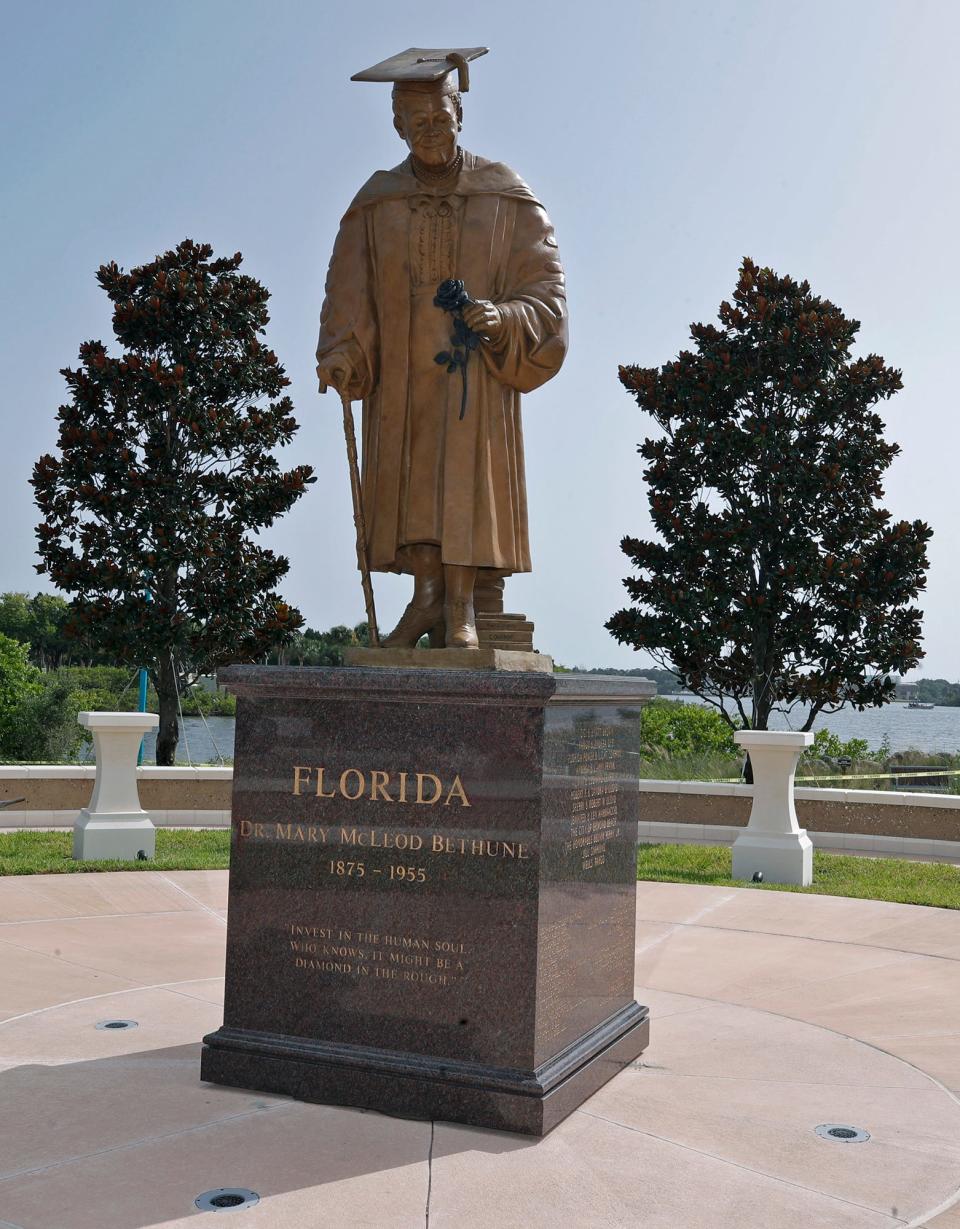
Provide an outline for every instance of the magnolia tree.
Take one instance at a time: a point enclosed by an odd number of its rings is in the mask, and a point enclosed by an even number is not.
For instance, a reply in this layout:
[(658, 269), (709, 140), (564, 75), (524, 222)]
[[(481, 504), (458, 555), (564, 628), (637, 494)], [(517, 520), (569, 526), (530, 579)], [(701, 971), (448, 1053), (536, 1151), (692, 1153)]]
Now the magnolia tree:
[(173, 764), (178, 738), (178, 696), (187, 679), (226, 662), (259, 659), (303, 625), (300, 613), (283, 602), (275, 589), (289, 562), (258, 543), (255, 537), (300, 498), (313, 478), (309, 465), (281, 470), (273, 450), (290, 442), (297, 429), (283, 368), (261, 338), (268, 320), (268, 292), (258, 281), (240, 273), (241, 254), (214, 260), (211, 246), (187, 242), (127, 274), (113, 262), (98, 269), (97, 279), (113, 304), (113, 328), (122, 352), (113, 357), (99, 340), (82, 344), (78, 369), (63, 369), (71, 399), (59, 409), (59, 454), (40, 457), (31, 480), (44, 521), (38, 526), (40, 571), (74, 598), (66, 633), (96, 643), (120, 660), (149, 668), (159, 701), (158, 764)]
[(623, 582), (634, 604), (614, 614), (606, 625), (618, 641), (646, 651), (693, 692), (719, 708), (730, 724), (766, 730), (771, 712), (802, 707), (802, 729), (809, 730), (819, 713), (881, 705), (895, 697), (891, 674), (903, 674), (920, 661), (921, 614), (913, 602), (924, 586), (931, 529), (921, 521), (895, 521), (881, 505), (883, 477), (900, 448), (884, 438), (884, 423), (872, 407), (901, 389), (901, 375), (877, 356), (851, 357), (860, 324), (800, 283), (744, 260), (733, 300), (720, 306), (719, 324), (692, 324), (694, 347), (660, 368), (620, 367), (620, 381), (661, 431), (640, 445), (656, 541), (625, 537), (621, 547), (637, 570)]

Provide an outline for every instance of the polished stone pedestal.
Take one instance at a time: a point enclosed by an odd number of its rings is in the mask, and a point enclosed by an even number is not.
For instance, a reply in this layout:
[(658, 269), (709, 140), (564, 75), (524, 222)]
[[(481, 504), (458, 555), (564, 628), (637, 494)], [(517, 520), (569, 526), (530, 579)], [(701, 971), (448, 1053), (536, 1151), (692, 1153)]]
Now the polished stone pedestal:
[(412, 1117), (440, 1118), (538, 1135), (546, 1133), (643, 1050), (648, 1038), (647, 1011), (633, 1000), (639, 716), (653, 686), (641, 680), (437, 669), (231, 667), (219, 676), (238, 700), (224, 1025), (203, 1040), (202, 1079)]

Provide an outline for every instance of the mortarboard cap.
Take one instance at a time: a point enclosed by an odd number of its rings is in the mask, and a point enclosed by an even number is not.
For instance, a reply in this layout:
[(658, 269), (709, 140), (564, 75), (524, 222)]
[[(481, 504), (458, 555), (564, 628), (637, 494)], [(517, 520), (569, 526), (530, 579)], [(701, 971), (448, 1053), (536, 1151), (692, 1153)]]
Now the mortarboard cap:
[[(390, 82), (394, 83), (394, 92), (405, 89), (439, 91), (444, 93), (467, 92), (469, 88), (469, 62), (487, 53), (487, 47), (450, 49), (410, 48), (352, 76), (352, 81)], [(454, 69), (458, 73), (455, 79), (450, 76)]]

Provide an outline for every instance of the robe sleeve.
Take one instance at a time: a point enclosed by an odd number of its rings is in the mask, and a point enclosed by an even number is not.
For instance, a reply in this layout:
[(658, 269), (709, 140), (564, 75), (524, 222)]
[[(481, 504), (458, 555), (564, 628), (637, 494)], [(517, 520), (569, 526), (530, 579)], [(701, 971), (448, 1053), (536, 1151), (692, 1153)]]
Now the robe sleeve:
[(567, 350), (567, 315), (564, 276), (552, 225), (542, 207), (534, 202), (523, 202), (518, 208), (506, 274), (504, 295), (495, 301), (503, 316), (505, 328), (502, 336), (494, 343), (483, 344), (480, 350), (487, 368), (498, 381), (522, 393), (530, 392), (549, 380), (560, 368)]
[(372, 263), (369, 248), (366, 210), (354, 209), (343, 218), (330, 260), (321, 315), (317, 356), (318, 364), (335, 352), (347, 354), (354, 372), (349, 391), (352, 400), (361, 400), (369, 396), (377, 381), (379, 360), (378, 330), (373, 293)]

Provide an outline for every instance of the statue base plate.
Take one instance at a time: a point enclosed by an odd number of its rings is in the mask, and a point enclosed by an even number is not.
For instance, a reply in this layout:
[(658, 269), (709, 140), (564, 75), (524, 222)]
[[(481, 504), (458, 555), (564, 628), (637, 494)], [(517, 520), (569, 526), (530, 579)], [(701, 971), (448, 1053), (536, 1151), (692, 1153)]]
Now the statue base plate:
[(535, 652), (505, 650), (481, 645), (480, 649), (421, 649), (352, 647), (344, 650), (346, 665), (353, 666), (434, 668), (460, 670), (482, 670), (506, 672), (529, 672), (553, 674), (554, 666), (552, 657)]

